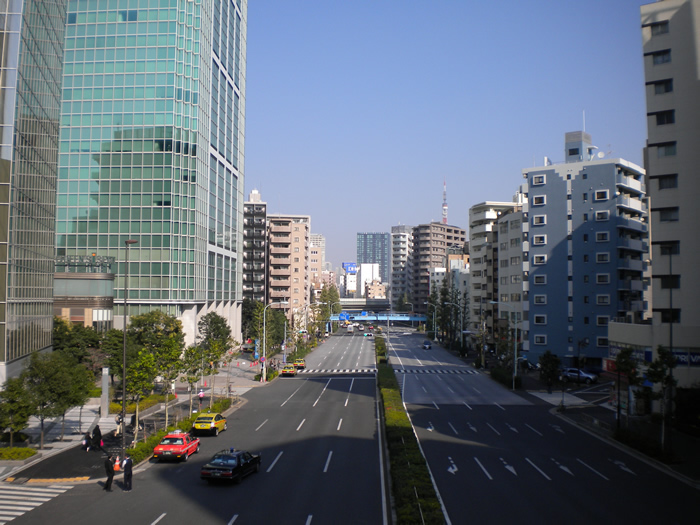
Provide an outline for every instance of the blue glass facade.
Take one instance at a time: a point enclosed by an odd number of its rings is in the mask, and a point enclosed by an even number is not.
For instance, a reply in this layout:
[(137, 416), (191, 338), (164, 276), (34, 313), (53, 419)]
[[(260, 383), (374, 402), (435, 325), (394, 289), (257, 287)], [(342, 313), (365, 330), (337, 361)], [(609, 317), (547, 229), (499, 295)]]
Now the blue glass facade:
[(54, 240), (58, 139), (66, 0), (8, 0), (0, 3), (0, 17), (3, 29), (0, 58), (0, 100), (3, 109), (0, 113), (0, 383), (19, 372), (23, 360), (32, 352), (50, 347), (52, 343), (53, 303)]
[[(130, 315), (158, 308), (178, 317), (210, 307), (213, 303), (227, 305), (240, 300), (240, 271), (237, 263), (242, 233), (243, 175), (242, 171), (245, 59), (245, 0), (72, 0), (68, 3), (61, 125), (56, 241), (57, 255), (82, 255), (94, 252), (124, 261), (126, 239), (139, 241), (130, 248), (129, 285)], [(117, 267), (117, 299), (123, 299), (124, 262)]]

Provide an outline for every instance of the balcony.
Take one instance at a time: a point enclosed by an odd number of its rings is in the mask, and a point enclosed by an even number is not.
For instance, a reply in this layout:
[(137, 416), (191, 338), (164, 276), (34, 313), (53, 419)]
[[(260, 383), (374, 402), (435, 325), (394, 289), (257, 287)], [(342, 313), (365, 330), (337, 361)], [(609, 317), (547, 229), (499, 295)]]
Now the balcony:
[(290, 274), (290, 268), (286, 267), (288, 268), (271, 268), (269, 271), (270, 276), (289, 276)]
[(270, 281), (270, 287), (287, 287), (287, 288), (291, 286), (291, 281), (288, 277), (287, 279), (274, 279)]
[(621, 258), (618, 260), (617, 267), (619, 269), (625, 269), (629, 270), (640, 271), (640, 272), (644, 270), (644, 262), (643, 260), (627, 258)]
[(270, 248), (270, 254), (275, 255), (279, 254), (280, 255), (291, 255), (291, 247), (289, 246), (278, 246), (272, 245)]
[(292, 232), (292, 227), (291, 223), (284, 224), (276, 223), (271, 223), (270, 228), (270, 232), (273, 233), (284, 233), (291, 234)]
[(616, 205), (620, 208), (624, 208), (628, 210), (634, 211), (645, 214), (647, 213), (647, 208), (641, 200), (637, 198), (632, 198), (625, 196), (619, 195), (616, 201)]
[(640, 180), (635, 179), (632, 177), (621, 174), (618, 174), (616, 180), (616, 185), (630, 190), (641, 194), (646, 192), (645, 184)]
[(272, 289), (271, 291), (270, 289), (270, 298), (275, 299), (288, 300), (290, 295), (290, 291), (287, 289), (280, 290), (276, 290)]
[(291, 263), (291, 258), (289, 257), (274, 257), (270, 259), (270, 264), (275, 265), (290, 265)]
[(474, 225), (470, 227), (470, 236), (472, 235), (476, 236), (481, 234), (482, 235), (494, 231), (495, 224), (491, 223), (483, 223), (485, 224)]
[(621, 238), (618, 241), (618, 247), (633, 251), (644, 253), (648, 252), (648, 244), (641, 239)]
[(618, 281), (617, 289), (620, 291), (641, 292), (644, 290), (644, 282), (640, 279), (635, 280), (628, 280)]
[(648, 232), (648, 225), (639, 219), (634, 219), (619, 217), (617, 221), (617, 227), (645, 233)]
[(470, 231), (473, 231), (473, 225), (475, 222), (488, 221), (493, 221), (497, 220), (499, 216), (499, 212), (492, 210), (485, 210), (480, 212), (475, 213), (470, 216)]

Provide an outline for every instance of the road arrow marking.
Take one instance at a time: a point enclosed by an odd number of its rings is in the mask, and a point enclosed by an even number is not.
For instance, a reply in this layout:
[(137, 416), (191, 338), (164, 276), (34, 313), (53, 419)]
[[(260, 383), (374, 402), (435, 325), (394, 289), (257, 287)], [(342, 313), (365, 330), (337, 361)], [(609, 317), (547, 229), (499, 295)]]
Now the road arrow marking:
[(553, 458), (550, 458), (560, 469), (566, 472), (572, 476), (574, 476), (574, 475), (570, 470), (569, 468), (561, 464)]
[(475, 426), (468, 422), (467, 423), (467, 424), (472, 431), (476, 433), (477, 431), (476, 427)]
[(451, 457), (448, 457), (448, 459), (451, 465), (448, 467), (447, 471), (453, 474), (454, 475), (458, 470), (458, 468)]
[(426, 429), (430, 432), (432, 432), (434, 429), (432, 422), (429, 422), (429, 424), (427, 428)]
[(514, 467), (513, 466), (508, 464), (503, 458), (499, 458), (502, 462), (505, 468), (510, 471), (510, 472), (516, 476), (517, 476), (517, 473)]
[(609, 460), (611, 461), (622, 470), (636, 476), (636, 472), (635, 474), (629, 467), (627, 467), (625, 463), (619, 460)]
[(563, 434), (565, 433), (559, 425), (550, 424), (550, 425), (554, 430)]
[(512, 431), (516, 433), (519, 433), (518, 430), (514, 427), (507, 423), (506, 422), (506, 426), (508, 426), (508, 428)]

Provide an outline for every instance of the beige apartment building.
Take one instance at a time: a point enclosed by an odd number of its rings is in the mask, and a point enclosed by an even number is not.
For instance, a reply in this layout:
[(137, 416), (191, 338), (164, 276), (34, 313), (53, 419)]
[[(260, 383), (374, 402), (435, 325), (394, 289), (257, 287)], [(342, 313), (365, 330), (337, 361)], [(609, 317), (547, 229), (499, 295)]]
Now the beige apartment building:
[(623, 348), (632, 348), (638, 360), (647, 366), (656, 356), (656, 350), (660, 344), (671, 349), (677, 360), (674, 376), (680, 386), (690, 386), (700, 381), (700, 310), (697, 306), (700, 284), (697, 263), (700, 253), (700, 238), (698, 234), (700, 183), (697, 174), (700, 158), (700, 86), (698, 82), (698, 42), (700, 35), (700, 0), (666, 0), (641, 6), (641, 22), (645, 75), (648, 137), (645, 152), (646, 182), (650, 203), (652, 283), (651, 324), (634, 324), (620, 320), (609, 324), (610, 360)]
[(269, 303), (277, 303), (286, 302), (286, 305), (273, 306), (273, 308), (284, 308), (288, 318), (292, 318), (294, 310), (304, 308), (309, 303), (310, 285), (309, 270), (310, 248), (310, 216), (298, 215), (268, 214), (269, 272), (268, 284), (269, 288), (268, 299)]

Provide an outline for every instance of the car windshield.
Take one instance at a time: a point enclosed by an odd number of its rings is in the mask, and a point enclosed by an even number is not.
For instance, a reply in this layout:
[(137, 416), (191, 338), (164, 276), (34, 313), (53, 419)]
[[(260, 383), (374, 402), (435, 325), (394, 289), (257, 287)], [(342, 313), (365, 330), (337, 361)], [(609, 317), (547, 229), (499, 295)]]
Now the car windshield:
[(164, 438), (161, 443), (163, 445), (182, 445), (183, 443), (183, 439), (181, 438)]
[(217, 466), (224, 466), (233, 467), (237, 465), (237, 458), (230, 456), (217, 456), (212, 459), (211, 464)]

